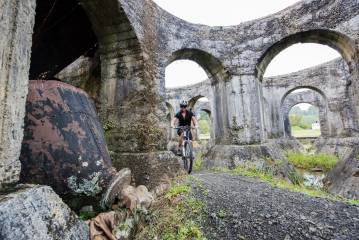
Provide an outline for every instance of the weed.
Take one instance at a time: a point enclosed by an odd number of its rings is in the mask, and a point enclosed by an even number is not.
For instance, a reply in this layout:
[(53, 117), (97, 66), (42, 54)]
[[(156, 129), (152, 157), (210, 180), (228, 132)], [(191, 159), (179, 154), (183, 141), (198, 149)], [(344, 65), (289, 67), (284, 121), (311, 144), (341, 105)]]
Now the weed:
[(189, 185), (177, 184), (173, 186), (172, 186), (167, 192), (165, 196), (167, 199), (171, 199), (181, 194), (186, 194), (190, 192), (190, 187)]
[(333, 195), (326, 191), (326, 189), (308, 187), (301, 184), (295, 185), (289, 182), (284, 179), (279, 178), (270, 173), (259, 170), (255, 168), (250, 168), (238, 167), (232, 170), (226, 169), (214, 169), (214, 171), (219, 172), (225, 172), (229, 173), (243, 176), (247, 177), (256, 178), (268, 183), (274, 187), (285, 189), (294, 192), (300, 192), (310, 196), (324, 198), (336, 201), (341, 201), (353, 205), (359, 205), (359, 200), (347, 199), (337, 195)]
[(205, 204), (191, 196), (192, 189), (189, 185), (181, 183), (174, 183), (170, 189), (161, 197), (156, 201), (150, 210), (147, 224), (136, 234), (136, 239), (152, 239), (175, 240), (188, 240), (192, 239), (205, 240), (199, 224), (202, 220), (203, 213), (205, 208)]
[(199, 154), (198, 153), (199, 157), (198, 155), (194, 161), (193, 170), (196, 171), (200, 171), (202, 169), (203, 161), (203, 157)]
[(220, 210), (219, 211), (217, 214), (218, 217), (222, 219), (226, 217), (226, 212), (222, 209)]

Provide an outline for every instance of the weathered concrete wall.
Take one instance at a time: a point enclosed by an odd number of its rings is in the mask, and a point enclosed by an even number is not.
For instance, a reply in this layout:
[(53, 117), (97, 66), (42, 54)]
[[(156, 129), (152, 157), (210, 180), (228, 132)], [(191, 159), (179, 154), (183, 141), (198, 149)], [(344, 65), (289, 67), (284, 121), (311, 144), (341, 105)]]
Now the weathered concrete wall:
[(61, 81), (65, 82), (81, 89), (85, 90), (87, 94), (91, 97), (94, 102), (97, 109), (100, 109), (101, 99), (100, 100), (101, 94), (100, 96), (101, 90), (101, 64), (99, 54), (96, 52), (94, 56), (88, 56), (84, 55), (79, 58), (74, 62), (68, 66), (55, 76), (57, 78)]
[[(174, 88), (170, 88), (166, 89), (166, 96), (167, 114), (170, 114), (170, 120), (180, 109), (180, 104), (181, 100), (185, 100), (189, 102), (189, 107), (195, 114), (199, 111), (203, 110), (209, 113), (216, 111), (215, 109), (212, 85), (210, 79), (201, 82), (196, 84), (180, 87)], [(176, 132), (169, 127), (169, 139), (176, 141), (177, 135), (174, 133)], [(214, 139), (215, 133), (215, 129), (219, 128), (211, 127), (212, 134), (211, 132), (212, 139)], [(204, 97), (207, 98), (209, 102), (198, 101), (199, 99)], [(215, 124), (211, 113), (210, 115), (212, 126)], [(197, 129), (197, 136), (199, 133)]]
[(193, 108), (199, 99), (204, 97), (208, 99), (212, 106), (214, 101), (213, 96), (213, 91), (211, 82), (210, 78), (206, 80), (196, 84), (181, 87), (171, 88), (167, 88), (166, 91), (166, 101), (172, 105), (174, 109), (175, 112), (179, 111), (179, 107), (181, 99), (182, 100), (187, 100), (189, 103), (189, 108)]
[[(359, 10), (357, 1), (304, 1), (273, 15), (257, 20), (245, 23), (232, 27), (210, 27), (191, 24), (174, 17), (152, 4), (143, 4), (142, 9), (152, 9), (147, 12), (154, 12), (152, 17), (162, 16), (155, 21), (151, 21), (144, 26), (151, 25), (156, 31), (154, 44), (159, 61), (158, 66), (160, 72), (159, 77), (164, 87), (164, 69), (171, 61), (179, 59), (187, 59), (195, 61), (207, 71), (213, 82), (215, 104), (218, 108), (217, 120), (221, 139), (218, 143), (232, 143), (241, 144), (265, 141), (265, 136), (262, 112), (261, 85), (260, 81), (265, 70), (271, 59), (283, 49), (297, 42), (310, 42), (326, 44), (340, 51), (350, 66), (351, 72), (356, 79), (357, 47), (355, 41), (358, 37), (357, 24), (359, 20), (358, 14)], [(233, 127), (236, 123), (241, 130), (235, 134), (227, 129)], [(235, 135), (235, 140), (231, 139)]]
[[(291, 74), (263, 79), (263, 93), (265, 105), (264, 109), (266, 130), (269, 138), (277, 138), (285, 136), (284, 122), (286, 121), (285, 117), (290, 108), (299, 103), (313, 103), (318, 102), (321, 117), (322, 133), (324, 137), (342, 137), (351, 136), (355, 134), (357, 130), (357, 118), (354, 107), (355, 102), (349, 97), (350, 89), (354, 87), (351, 82), (348, 70), (344, 61), (339, 59), (328, 63)], [(299, 96), (304, 93), (293, 93), (293, 91), (302, 88), (308, 89), (317, 96)], [(319, 102), (314, 98), (320, 98)]]
[[(273, 105), (266, 97), (267, 82), (262, 78), (266, 68), (270, 62), (279, 52), (293, 44), (300, 42), (311, 42), (329, 45), (340, 52), (348, 65), (349, 74), (344, 84), (353, 86), (336, 91), (344, 91), (348, 100), (343, 103), (343, 98), (328, 100), (328, 106), (334, 106), (333, 112), (343, 107), (342, 116), (343, 122), (345, 131), (339, 134), (347, 136), (357, 131), (357, 115), (359, 86), (358, 79), (359, 5), (357, 0), (310, 0), (302, 1), (278, 13), (256, 20), (229, 27), (211, 27), (188, 23), (167, 13), (150, 0), (80, 0), (81, 4), (87, 13), (99, 43), (99, 56), (101, 60), (101, 83), (99, 99), (100, 116), (104, 124), (112, 127), (107, 137), (109, 148), (119, 166), (135, 167), (133, 163), (143, 161), (143, 154), (156, 158), (151, 152), (157, 152), (159, 156), (169, 156), (160, 152), (166, 149), (167, 122), (166, 114), (165, 67), (175, 60), (186, 59), (196, 61), (207, 73), (211, 84), (212, 106), (217, 111), (212, 111), (216, 140), (216, 144), (231, 144), (240, 145), (261, 143), (270, 138), (280, 137), (282, 132), (278, 126), (280, 118), (273, 115), (273, 121), (267, 122), (272, 113), (264, 112), (268, 104)], [(168, 162), (175, 164), (172, 160), (166, 162), (163, 157), (158, 157), (164, 161), (157, 166), (166, 167)], [(24, 47), (32, 41), (27, 41), (25, 45), (18, 41), (16, 46)], [(280, 87), (281, 91), (290, 86), (289, 81), (287, 86)], [(34, 13), (29, 11), (27, 17), (32, 17)], [(146, 174), (142, 168), (137, 174)], [(16, 66), (22, 66), (27, 61), (23, 61)], [(274, 107), (278, 107), (279, 100)]]
[(28, 78), (30, 63), (30, 55), (32, 31), (34, 22), (35, 6), (35, 0), (15, 0), (11, 1), (2, 1), (0, 5), (1, 10), (0, 13), (0, 147), (0, 190), (7, 184), (17, 182), (20, 174), (20, 161), (18, 160), (23, 134), (23, 120), (25, 112), (25, 103), (27, 91)]
[[(109, 118), (115, 121), (122, 120), (118, 128), (123, 130), (112, 134), (123, 141), (125, 136), (131, 140), (116, 147), (119, 152), (133, 152), (139, 149), (133, 148), (145, 135), (138, 124), (135, 128), (137, 132), (130, 137), (123, 129), (132, 127), (135, 119), (148, 122), (148, 117), (143, 117), (144, 111), (143, 105), (157, 106), (150, 112), (154, 113), (153, 119), (163, 120), (165, 109), (165, 67), (175, 60), (186, 59), (195, 61), (207, 72), (212, 86), (213, 104), (217, 110), (213, 112), (217, 144), (245, 144), (265, 141), (267, 134), (262, 94), (262, 77), (267, 66), (274, 57), (283, 49), (299, 42), (309, 42), (327, 44), (340, 52), (348, 64), (350, 73), (348, 79), (353, 82), (353, 88), (349, 89), (347, 95), (351, 101), (356, 102), (356, 82), (352, 81), (357, 78), (357, 47), (359, 14), (359, 8), (356, 0), (326, 1), (313, 0), (300, 2), (280, 12), (264, 18), (229, 27), (211, 27), (188, 23), (167, 13), (151, 1), (109, 1), (111, 8), (101, 12), (96, 10), (99, 3), (95, 0), (84, 0), (84, 5), (94, 22), (94, 27), (99, 37), (102, 66), (102, 113), (103, 119)], [(124, 119), (124, 112), (134, 105), (138, 106), (128, 119)], [(163, 136), (163, 131), (153, 129), (151, 136)], [(157, 142), (151, 145), (160, 150), (165, 144)], [(105, 12), (107, 16), (116, 16), (118, 17), (102, 19)], [(357, 115), (355, 110), (349, 114)], [(269, 133), (270, 137), (278, 133)], [(154, 138), (147, 141), (155, 142)]]
[[(341, 58), (331, 62), (297, 72), (285, 75), (272, 77), (263, 79), (264, 113), (264, 121), (266, 128), (267, 134), (269, 138), (279, 138), (285, 136), (290, 136), (290, 132), (285, 123), (289, 122), (288, 115), (292, 107), (300, 103), (309, 103), (319, 108), (322, 135), (325, 137), (341, 137), (354, 134), (355, 128), (356, 116), (354, 115), (353, 104), (349, 96), (350, 80), (349, 71), (345, 62)], [(198, 96), (204, 96), (207, 92), (212, 106), (211, 112), (217, 112), (217, 107), (214, 102), (212, 91), (212, 86), (209, 79), (198, 84), (177, 88), (167, 89), (167, 101), (173, 106), (178, 106), (181, 99), (192, 99)], [(307, 89), (305, 92), (292, 92), (300, 88)], [(243, 114), (239, 121), (246, 117)], [(173, 107), (177, 112), (177, 108)]]

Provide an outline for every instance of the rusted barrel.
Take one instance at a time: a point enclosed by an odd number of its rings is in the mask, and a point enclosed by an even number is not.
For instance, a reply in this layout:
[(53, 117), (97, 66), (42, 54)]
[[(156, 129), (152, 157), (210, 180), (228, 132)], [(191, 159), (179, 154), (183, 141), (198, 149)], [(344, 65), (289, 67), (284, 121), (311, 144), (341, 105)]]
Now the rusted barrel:
[(88, 95), (83, 91), (70, 85), (56, 81), (44, 81), (34, 80), (30, 81), (26, 107), (26, 114), (23, 140), (20, 160), (22, 164), (21, 182), (49, 185), (66, 201), (75, 209), (78, 204), (83, 205), (88, 202), (92, 205), (94, 201), (98, 202), (115, 177), (117, 172), (112, 166), (109, 154), (106, 146), (102, 127), (99, 121), (94, 107)]

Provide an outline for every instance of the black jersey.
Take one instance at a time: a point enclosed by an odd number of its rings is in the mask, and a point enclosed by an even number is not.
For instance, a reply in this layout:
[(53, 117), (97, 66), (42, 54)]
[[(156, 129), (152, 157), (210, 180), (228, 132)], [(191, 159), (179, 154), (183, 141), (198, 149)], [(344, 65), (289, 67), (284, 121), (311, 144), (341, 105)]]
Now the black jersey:
[(178, 112), (175, 116), (179, 121), (179, 126), (191, 126), (192, 121), (192, 117), (195, 116), (193, 112), (187, 110), (186, 113), (185, 118), (182, 113), (183, 112)]

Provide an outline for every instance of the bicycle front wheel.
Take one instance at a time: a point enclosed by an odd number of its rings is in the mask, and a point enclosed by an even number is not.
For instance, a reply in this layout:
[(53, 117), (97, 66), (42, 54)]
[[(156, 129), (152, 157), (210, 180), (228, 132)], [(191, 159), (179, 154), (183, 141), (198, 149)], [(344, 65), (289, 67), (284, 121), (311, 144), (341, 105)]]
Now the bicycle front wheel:
[(188, 143), (185, 143), (185, 157), (184, 155), (185, 161), (187, 166), (185, 166), (185, 170), (190, 174), (192, 172), (193, 162), (193, 151), (192, 144), (190, 142), (186, 142)]

